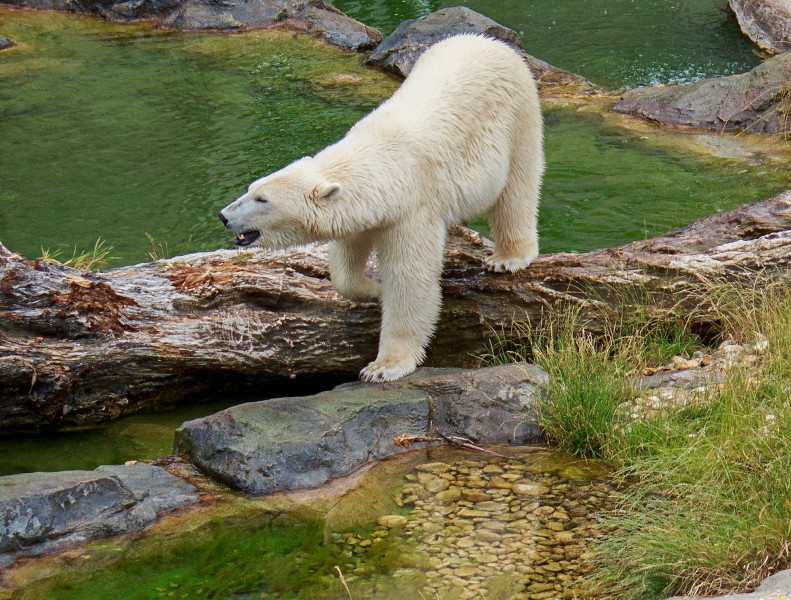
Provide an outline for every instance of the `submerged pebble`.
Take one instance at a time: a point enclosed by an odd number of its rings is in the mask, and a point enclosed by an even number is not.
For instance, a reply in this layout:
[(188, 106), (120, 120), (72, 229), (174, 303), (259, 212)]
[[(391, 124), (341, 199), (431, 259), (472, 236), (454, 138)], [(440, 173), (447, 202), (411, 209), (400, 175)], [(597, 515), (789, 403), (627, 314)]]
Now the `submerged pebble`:
[[(499, 598), (505, 588), (512, 600), (532, 600), (585, 597), (584, 576), (593, 570), (590, 542), (604, 533), (598, 518), (614, 506), (614, 488), (609, 482), (593, 478), (578, 467), (564, 469), (582, 477), (565, 479), (561, 470), (547, 468), (528, 455), (525, 461), (496, 459), (466, 460), (453, 463), (430, 463), (416, 467), (414, 476), (409, 476), (395, 500), (400, 506), (413, 507), (409, 516), (387, 515), (379, 517), (380, 535), (399, 536), (405, 546), (411, 544), (417, 551), (412, 558), (426, 565), (415, 572), (422, 578), (423, 596), (433, 598), (481, 598), (496, 590)], [(365, 562), (365, 538), (357, 537), (346, 553), (358, 561)]]

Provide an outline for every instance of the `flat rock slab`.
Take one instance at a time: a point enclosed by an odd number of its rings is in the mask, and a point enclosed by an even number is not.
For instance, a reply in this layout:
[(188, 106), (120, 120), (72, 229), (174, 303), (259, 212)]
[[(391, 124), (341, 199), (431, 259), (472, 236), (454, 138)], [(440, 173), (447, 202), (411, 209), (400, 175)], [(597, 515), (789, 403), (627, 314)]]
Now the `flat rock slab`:
[(729, 0), (729, 5), (735, 14), (742, 30), (752, 41), (765, 50), (771, 53), (787, 52), (791, 50), (791, 0)]
[(379, 31), (349, 17), (323, 0), (241, 0), (227, 1), (203, 0), (0, 0), (2, 4), (34, 9), (94, 14), (113, 21), (150, 20), (164, 27), (188, 31), (207, 30), (239, 31), (258, 28), (287, 28), (321, 35), (327, 42), (355, 51), (370, 50), (383, 39)]
[(627, 92), (614, 107), (615, 111), (630, 114), (660, 123), (718, 130), (729, 129), (742, 129), (760, 133), (779, 133), (788, 131), (788, 113), (791, 108), (791, 96), (788, 91), (791, 84), (791, 53), (785, 53), (767, 60), (747, 73), (700, 81), (693, 84), (658, 87), (640, 88)]
[(667, 600), (778, 600), (784, 597), (791, 595), (791, 570), (786, 570), (775, 574), (766, 579), (757, 590), (751, 593), (731, 594), (721, 596), (704, 598), (699, 596), (691, 597), (674, 597)]
[(201, 471), (233, 487), (255, 496), (286, 490), (317, 487), (336, 477), (345, 476), (366, 463), (405, 451), (410, 447), (398, 443), (404, 439), (444, 436), (462, 436), (478, 443), (500, 443), (527, 444), (541, 438), (533, 406), (535, 397), (548, 378), (540, 367), (523, 363), (477, 370), (441, 369), (423, 369), (400, 381), (382, 385), (352, 383), (312, 396), (276, 399), (240, 405), (201, 419), (186, 422), (176, 431), (175, 450), (195, 464)]
[(199, 493), (194, 486), (158, 467), (142, 463), (131, 465), (102, 466), (92, 471), (70, 471), (46, 473), (29, 473), (0, 477), (0, 567), (6, 567), (21, 557), (38, 555), (72, 544), (138, 530), (153, 522), (161, 514), (198, 501)]
[(501, 40), (515, 49), (529, 65), (541, 89), (551, 85), (574, 85), (579, 91), (591, 91), (594, 87), (582, 77), (556, 68), (549, 64), (526, 53), (523, 49), (519, 35), (514, 31), (479, 13), (465, 7), (452, 7), (439, 10), (421, 18), (403, 21), (392, 34), (383, 40), (365, 60), (366, 64), (378, 67), (401, 77), (407, 77), (418, 58), (428, 47), (450, 36), (461, 34), (479, 34)]

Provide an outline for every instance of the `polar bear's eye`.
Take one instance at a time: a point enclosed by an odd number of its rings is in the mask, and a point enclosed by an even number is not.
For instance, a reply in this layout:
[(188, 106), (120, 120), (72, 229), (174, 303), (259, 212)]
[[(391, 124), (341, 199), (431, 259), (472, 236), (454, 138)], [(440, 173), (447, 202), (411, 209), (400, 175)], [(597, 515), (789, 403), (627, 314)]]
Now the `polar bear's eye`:
[(268, 201), (266, 198), (262, 197), (256, 197), (255, 200), (256, 202), (267, 203)]

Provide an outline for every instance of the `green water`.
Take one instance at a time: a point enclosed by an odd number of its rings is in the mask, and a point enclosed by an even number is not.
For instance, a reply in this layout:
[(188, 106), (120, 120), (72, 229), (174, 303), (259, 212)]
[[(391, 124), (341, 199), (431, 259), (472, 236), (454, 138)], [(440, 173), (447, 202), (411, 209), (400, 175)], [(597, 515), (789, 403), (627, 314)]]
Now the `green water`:
[[(0, 54), (0, 242), (27, 257), (58, 251), (62, 260), (93, 247), (99, 237), (114, 247), (110, 266), (145, 261), (153, 248), (160, 257), (232, 246), (216, 217), (217, 211), (243, 191), (250, 180), (330, 144), (397, 87), (398, 81), (360, 65), (360, 57), (328, 46), (311, 37), (281, 32), (255, 32), (242, 35), (165, 33), (137, 25), (120, 25), (72, 15), (0, 11), (0, 31), (21, 43), (21, 48)], [(605, 125), (601, 117), (562, 109), (547, 113), (547, 169), (540, 225), (543, 251), (583, 251), (617, 244), (684, 225), (703, 215), (767, 196), (788, 186), (788, 177), (775, 167), (702, 159), (695, 154), (663, 149), (627, 130)], [(572, 55), (580, 53), (623, 83), (624, 58), (639, 60), (636, 54), (619, 45), (637, 37), (655, 52), (670, 45), (680, 57), (695, 39), (720, 40), (725, 26), (684, 17), (677, 26), (696, 29), (694, 39), (654, 13), (672, 6), (661, 2), (629, 3), (599, 0), (594, 6), (612, 6), (612, 26), (630, 34), (603, 36), (595, 7), (583, 11), (592, 18), (586, 30), (598, 42), (583, 44), (571, 32), (537, 27), (547, 35), (532, 42), (545, 48), (535, 54), (579, 71)], [(571, 29), (571, 3), (548, 4), (507, 2), (475, 7), (518, 28), (521, 19), (551, 18)], [(378, 25), (435, 8), (434, 4), (373, 2), (356, 12)], [(664, 23), (655, 40), (633, 29), (646, 10), (648, 23)], [(708, 3), (697, 0), (683, 10), (712, 19), (722, 18)], [(731, 56), (712, 47), (699, 47), (700, 57)], [(726, 45), (735, 53), (740, 37), (730, 36)], [(649, 71), (653, 61), (645, 56), (638, 61)], [(568, 56), (569, 64), (555, 60), (556, 53)], [(755, 58), (748, 52), (739, 53), (746, 60)], [(354, 14), (352, 2), (342, 6)]]
[(0, 243), (29, 257), (60, 249), (64, 258), (92, 247), (99, 236), (115, 247), (113, 265), (145, 261), (151, 248), (147, 233), (171, 255), (233, 245), (215, 215), (222, 207), (245, 190), (252, 179), (333, 142), (396, 87), (397, 81), (376, 71), (360, 68), (359, 57), (326, 45), (311, 37), (279, 32), (256, 32), (241, 36), (164, 33), (133, 25), (114, 25), (89, 17), (13, 12), (0, 8), (0, 31), (23, 45), (20, 49), (0, 54)]
[(172, 454), (174, 430), (186, 421), (209, 415), (238, 403), (238, 398), (233, 400), (219, 401), (181, 407), (167, 412), (131, 416), (110, 422), (102, 427), (91, 431), (54, 433), (43, 435), (20, 434), (0, 437), (0, 476), (34, 471), (91, 470), (102, 464), (121, 464), (130, 460), (151, 460)]
[(720, 0), (472, 0), (464, 2), (450, 0), (333, 0), (333, 4), (348, 14), (389, 34), (404, 19), (422, 16), (441, 8), (461, 5), (469, 7), (517, 31), (521, 36), (526, 50), (558, 67), (578, 73), (601, 85), (612, 87), (649, 85), (655, 83), (683, 82), (747, 71), (760, 62), (752, 44), (740, 31), (734, 18), (722, 10), (726, 3)]

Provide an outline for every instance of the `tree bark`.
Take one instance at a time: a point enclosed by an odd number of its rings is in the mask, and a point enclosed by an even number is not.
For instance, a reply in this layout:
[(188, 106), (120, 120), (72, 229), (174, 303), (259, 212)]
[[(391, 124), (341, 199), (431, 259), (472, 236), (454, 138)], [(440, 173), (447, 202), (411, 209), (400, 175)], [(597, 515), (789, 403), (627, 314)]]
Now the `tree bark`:
[[(121, 415), (178, 402), (200, 393), (299, 378), (339, 376), (351, 378), (376, 355), (380, 312), (376, 304), (349, 302), (338, 295), (329, 282), (325, 245), (284, 252), (219, 250), (90, 274), (40, 259), (31, 261), (0, 247), (0, 431), (88, 426)], [(602, 306), (625, 311), (648, 298), (657, 316), (684, 306), (678, 299), (705, 297), (710, 280), (733, 282), (759, 274), (775, 279), (788, 279), (791, 259), (791, 191), (765, 201), (703, 219), (683, 229), (655, 238), (582, 254), (543, 255), (525, 271), (514, 274), (491, 274), (481, 267), (489, 242), (470, 230), (459, 229), (450, 234), (443, 279), (444, 300), (442, 315), (425, 364), (435, 366), (474, 366), (495, 332), (508, 328), (513, 320), (536, 319), (547, 309), (562, 303), (577, 305), (592, 331), (601, 325)], [(698, 318), (702, 328), (718, 326), (702, 313)]]

